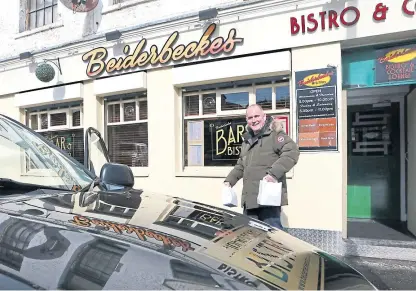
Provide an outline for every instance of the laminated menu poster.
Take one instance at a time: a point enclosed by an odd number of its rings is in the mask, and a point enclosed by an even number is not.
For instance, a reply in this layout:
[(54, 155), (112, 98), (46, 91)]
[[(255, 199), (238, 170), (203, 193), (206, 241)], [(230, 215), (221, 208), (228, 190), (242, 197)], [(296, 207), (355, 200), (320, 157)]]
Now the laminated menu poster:
[(316, 253), (305, 250), (303, 245), (299, 245), (287, 234), (266, 232), (263, 230), (252, 227), (243, 226), (229, 231), (213, 240), (207, 245), (198, 249), (196, 251), (217, 259), (230, 266), (241, 269), (247, 272), (274, 289), (293, 290), (317, 290), (319, 282), (319, 270), (322, 266), (320, 257)]
[(337, 128), (337, 73), (336, 68), (322, 68), (305, 71), (300, 71), (295, 73), (297, 110), (298, 140), (299, 149), (305, 151), (310, 151), (337, 150), (338, 143)]

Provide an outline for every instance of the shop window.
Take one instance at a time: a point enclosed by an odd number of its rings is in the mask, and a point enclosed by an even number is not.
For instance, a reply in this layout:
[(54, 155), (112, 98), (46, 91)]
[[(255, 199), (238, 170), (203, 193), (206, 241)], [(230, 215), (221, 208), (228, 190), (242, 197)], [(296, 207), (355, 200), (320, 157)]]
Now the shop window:
[(131, 167), (148, 167), (148, 123), (147, 100), (145, 96), (123, 99), (115, 101), (109, 101), (106, 105), (107, 130), (108, 148), (111, 161), (114, 162), (127, 165)]
[(268, 81), (240, 81), (240, 83), (207, 85), (201, 87), (185, 88), (183, 93), (184, 131), (184, 166), (233, 166), (239, 158), (242, 141), (242, 136), (246, 131), (245, 111), (249, 104), (259, 104), (271, 117), (284, 116), (288, 118), (290, 110), (290, 88), (288, 82)]
[[(79, 163), (84, 163), (84, 136), (82, 124), (82, 114), (83, 110), (81, 106), (77, 105), (78, 106), (65, 106), (57, 109), (53, 108), (37, 109), (32, 109), (28, 112), (26, 122), (30, 128), (44, 136), (52, 143), (57, 146), (68, 154), (76, 159)], [(33, 168), (30, 159), (32, 157), (26, 157), (27, 161), (26, 164), (27, 170)]]
[(121, 259), (128, 249), (114, 242), (109, 243), (105, 240), (94, 240), (83, 247), (81, 251), (69, 265), (69, 269), (63, 281), (60, 285), (60, 289), (73, 290), (85, 290), (89, 289), (94, 290), (102, 290), (105, 286), (112, 275), (118, 270)]
[(34, 29), (57, 22), (58, 18), (58, 0), (20, 0), (20, 4), (22, 16), (21, 19), (20, 32)]

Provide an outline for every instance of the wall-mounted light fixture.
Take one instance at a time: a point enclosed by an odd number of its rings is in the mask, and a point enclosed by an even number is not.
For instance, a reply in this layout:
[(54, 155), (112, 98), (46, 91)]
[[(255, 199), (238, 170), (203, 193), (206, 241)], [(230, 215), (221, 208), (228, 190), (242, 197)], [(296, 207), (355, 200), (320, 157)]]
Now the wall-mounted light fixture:
[(105, 36), (107, 41), (112, 41), (120, 39), (121, 35), (122, 35), (120, 31), (116, 30), (109, 32), (105, 34)]
[(37, 79), (43, 82), (49, 82), (54, 79), (55, 75), (55, 70), (52, 66), (51, 64), (55, 65), (58, 69), (60, 74), (62, 75), (62, 72), (59, 58), (55, 59), (44, 59), (44, 62), (40, 64), (36, 67), (35, 76), (36, 74)]
[(31, 52), (24, 52), (19, 54), (19, 59), (22, 60), (31, 58), (33, 55)]
[(217, 17), (218, 16), (218, 12), (217, 8), (212, 8), (208, 9), (199, 11), (199, 20), (202, 21), (213, 19)]

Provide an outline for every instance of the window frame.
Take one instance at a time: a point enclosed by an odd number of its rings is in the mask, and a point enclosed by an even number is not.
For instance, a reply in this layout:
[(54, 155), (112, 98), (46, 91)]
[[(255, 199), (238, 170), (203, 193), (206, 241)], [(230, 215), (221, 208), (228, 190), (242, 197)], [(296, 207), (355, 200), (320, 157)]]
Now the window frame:
[[(146, 96), (141, 96), (130, 98), (122, 98), (124, 97), (117, 98), (105, 99), (104, 108), (104, 115), (105, 119), (104, 126), (104, 139), (108, 147), (109, 136), (108, 135), (108, 127), (111, 126), (123, 125), (132, 124), (148, 123), (149, 110), (147, 110), (147, 119), (140, 119), (140, 106), (139, 102), (144, 101), (148, 102), (148, 97), (146, 93)], [(136, 107), (136, 121), (124, 121), (124, 103), (131, 103), (135, 101)], [(120, 122), (109, 122), (109, 111), (107, 107), (115, 104), (120, 104)], [(130, 167), (135, 177), (149, 177), (149, 166), (145, 167)], [(150, 155), (148, 155), (148, 165), (150, 161)], [(149, 129), (148, 131), (148, 144), (149, 142)], [(137, 92), (139, 94), (143, 92)]]
[[(77, 106), (68, 107), (57, 109), (43, 109), (36, 111), (30, 112), (26, 115), (27, 117), (26, 123), (29, 128), (37, 133), (76, 129), (83, 129), (83, 105), (81, 104)], [(27, 162), (28, 158), (30, 162), (30, 157), (24, 152), (22, 152), (21, 159), (21, 170), (22, 176), (44, 177), (45, 176), (58, 177), (57, 173), (51, 170), (45, 169), (30, 169), (30, 164), (28, 168)], [(67, 115), (67, 125), (61, 126), (50, 126), (51, 119), (50, 114), (63, 113), (64, 111)], [(72, 126), (73, 118), (73, 112), (80, 110), (80, 126)], [(46, 129), (41, 129), (41, 114), (47, 114), (48, 126)], [(32, 121), (31, 116), (37, 116), (38, 126), (37, 130), (32, 128)]]
[[(54, 23), (58, 22), (60, 18), (59, 16), (58, 5), (59, 1), (51, 0), (52, 1), (52, 5), (44, 6), (46, 5), (45, 0), (42, 0), (43, 5), (39, 8), (38, 9), (37, 0), (36, 1), (36, 6), (33, 10), (30, 6), (31, 6), (31, 0), (26, 0), (25, 19), (25, 31), (32, 31), (49, 25), (53, 25)], [(46, 19), (45, 12), (47, 8), (51, 8), (52, 14), (52, 18), (51, 23), (46, 23)], [(43, 11), (43, 24), (38, 26), (38, 19), (37, 14), (39, 11)], [(35, 22), (36, 22), (33, 28), (30, 28), (31, 26), (30, 16), (34, 13), (35, 15)], [(56, 7), (56, 11), (57, 13), (55, 19), (54, 18), (54, 7)]]
[[(40, 110), (35, 112), (30, 112), (28, 115), (28, 127), (37, 132), (43, 132), (54, 131), (74, 129), (83, 129), (83, 106), (81, 105), (79, 106), (71, 107), (59, 109), (44, 110)], [(56, 114), (58, 113), (66, 113), (67, 117), (67, 125), (55, 126), (51, 126), (51, 114)], [(74, 111), (80, 110), (80, 126), (73, 126), (73, 115)], [(40, 129), (41, 125), (41, 114), (48, 114), (48, 127), (45, 129)], [(35, 116), (33, 115), (37, 115), (38, 125), (38, 129), (32, 129), (32, 121), (31, 116)]]
[[(105, 126), (123, 125), (128, 124), (143, 123), (148, 122), (148, 118), (144, 119), (140, 119), (140, 111), (139, 113), (140, 107), (139, 102), (142, 101), (146, 101), (147, 103), (147, 97), (137, 97), (135, 98), (118, 100), (116, 101), (107, 101), (105, 105), (105, 113), (106, 121)], [(127, 103), (132, 103), (135, 102), (136, 114), (136, 120), (132, 121), (124, 121), (124, 104)], [(108, 106), (114, 105), (116, 104), (120, 104), (120, 121), (118, 122), (109, 122), (109, 115)]]
[[(232, 88), (221, 88), (209, 90), (194, 90), (187, 92), (182, 91), (179, 96), (181, 104), (180, 108), (181, 112), (180, 130), (181, 138), (178, 142), (180, 149), (180, 155), (179, 164), (176, 168), (175, 177), (205, 177), (224, 178), (231, 170), (234, 166), (191, 166), (185, 165), (185, 138), (187, 138), (185, 131), (185, 121), (191, 121), (204, 120), (217, 117), (221, 118), (228, 117), (232, 118), (245, 116), (245, 109), (241, 110), (222, 111), (218, 112), (218, 108), (221, 109), (221, 94), (224, 92), (228, 93), (249, 92), (249, 105), (256, 104), (256, 89), (272, 88), (272, 109), (265, 109), (266, 115), (282, 115), (288, 117), (289, 136), (293, 138), (295, 133), (291, 130), (292, 126), (292, 119), (294, 107), (292, 88), (292, 83), (290, 78), (278, 82), (274, 81), (267, 84), (262, 84), (256, 85), (255, 83), (245, 86), (235, 86)], [(289, 108), (282, 108), (276, 109), (276, 87), (289, 87)], [(216, 93), (216, 105), (217, 113), (203, 115), (203, 95), (212, 93)], [(198, 95), (199, 109), (198, 115), (186, 116), (186, 97)], [(293, 169), (287, 173), (287, 178), (291, 179), (293, 176)]]

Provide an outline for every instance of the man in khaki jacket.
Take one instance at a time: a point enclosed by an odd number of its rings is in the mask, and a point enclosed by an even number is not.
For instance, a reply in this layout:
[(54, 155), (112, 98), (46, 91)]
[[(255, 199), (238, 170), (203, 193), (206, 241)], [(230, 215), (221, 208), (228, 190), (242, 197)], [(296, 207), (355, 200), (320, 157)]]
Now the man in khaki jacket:
[[(283, 229), (280, 217), (281, 211), (281, 207), (288, 204), (286, 173), (292, 169), (297, 163), (299, 158), (299, 149), (295, 142), (285, 133), (281, 122), (266, 115), (260, 105), (250, 105), (246, 111), (246, 117), (248, 128), (248, 132), (243, 135), (244, 141), (242, 145), (241, 153), (236, 165), (226, 178), (224, 182), (225, 185), (232, 187), (243, 177), (242, 204), (245, 214), (260, 220), (280, 229)], [(259, 183), (264, 178), (270, 182), (282, 182), (282, 197), (281, 206), (263, 206), (257, 204), (257, 199), (259, 188)]]

